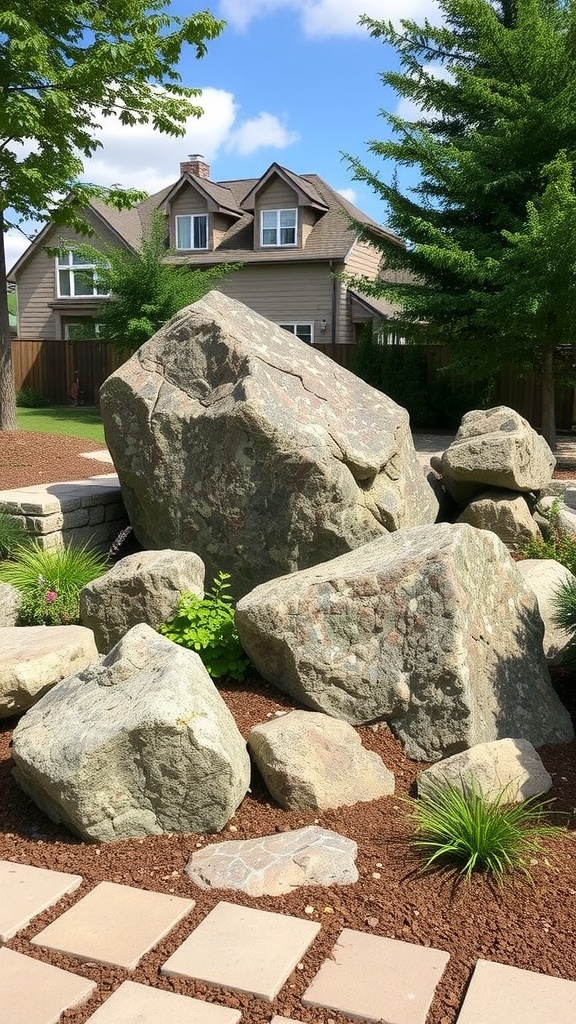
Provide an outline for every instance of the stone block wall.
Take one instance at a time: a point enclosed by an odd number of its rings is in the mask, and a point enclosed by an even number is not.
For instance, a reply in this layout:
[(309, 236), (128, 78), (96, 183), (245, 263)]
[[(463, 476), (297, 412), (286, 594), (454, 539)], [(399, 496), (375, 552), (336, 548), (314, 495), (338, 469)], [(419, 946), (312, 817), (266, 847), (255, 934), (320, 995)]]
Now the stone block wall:
[(52, 549), (73, 543), (93, 547), (105, 552), (120, 532), (129, 524), (122, 499), (118, 477), (114, 474), (84, 480), (45, 485), (37, 485), (0, 492), (0, 508), (14, 517), (40, 544), (45, 549)]

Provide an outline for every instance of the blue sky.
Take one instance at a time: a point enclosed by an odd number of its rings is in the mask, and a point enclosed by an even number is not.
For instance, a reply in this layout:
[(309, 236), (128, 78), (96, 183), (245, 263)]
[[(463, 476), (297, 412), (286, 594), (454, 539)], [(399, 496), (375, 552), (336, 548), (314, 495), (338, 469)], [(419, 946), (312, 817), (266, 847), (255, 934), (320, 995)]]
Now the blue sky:
[[(85, 166), (85, 179), (104, 185), (116, 183), (155, 191), (179, 177), (179, 163), (190, 153), (202, 153), (211, 167), (212, 180), (260, 176), (274, 160), (299, 173), (317, 173), (379, 222), (386, 220), (383, 205), (367, 187), (353, 180), (342, 151), (364, 159), (382, 176), (390, 176), (393, 169), (367, 154), (367, 141), (385, 137), (386, 127), (379, 110), (398, 110), (399, 98), (383, 86), (378, 75), (396, 65), (394, 51), (357, 25), (361, 12), (380, 20), (408, 17), (421, 21), (426, 16), (435, 18), (435, 0), (304, 0), (215, 0), (207, 5), (214, 15), (228, 21), (220, 38), (210, 43), (207, 56), (197, 61), (188, 50), (179, 68), (184, 83), (202, 88), (203, 118), (189, 120), (185, 138), (169, 139), (144, 126), (128, 129), (107, 118), (99, 136), (103, 145)], [(15, 232), (7, 233), (7, 262), (10, 267), (28, 243)], [(184, 15), (200, 8), (201, 3), (172, 0), (171, 13)]]

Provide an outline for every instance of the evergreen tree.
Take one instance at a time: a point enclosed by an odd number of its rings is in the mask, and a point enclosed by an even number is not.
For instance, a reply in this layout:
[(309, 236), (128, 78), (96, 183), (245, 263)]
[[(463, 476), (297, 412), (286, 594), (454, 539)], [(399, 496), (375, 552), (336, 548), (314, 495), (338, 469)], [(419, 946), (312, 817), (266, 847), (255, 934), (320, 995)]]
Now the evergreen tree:
[[(94, 321), (100, 325), (98, 340), (110, 341), (118, 351), (128, 354), (134, 351), (147, 340), (177, 312), (196, 301), (213, 286), (213, 282), (238, 269), (239, 264), (223, 264), (205, 269), (171, 264), (168, 259), (175, 254), (166, 248), (166, 218), (161, 212), (155, 211), (152, 217), (149, 233), (143, 241), (139, 252), (104, 243), (98, 247), (82, 244), (75, 247), (75, 251), (88, 262), (98, 267), (98, 280), (111, 297), (102, 301)], [(86, 328), (86, 337), (94, 336), (94, 331)]]
[(173, 135), (184, 134), (186, 118), (203, 113), (193, 102), (200, 90), (183, 86), (176, 68), (183, 49), (190, 44), (198, 58), (206, 52), (206, 40), (215, 38), (224, 26), (205, 11), (183, 18), (170, 16), (168, 0), (12, 0), (0, 5), (0, 429), (13, 429), (16, 425), (10, 337), (6, 292), (4, 231), (29, 219), (70, 225), (87, 234), (90, 230), (79, 212), (89, 199), (99, 197), (121, 208), (133, 204), (142, 194), (134, 191), (78, 184), (83, 158), (91, 156), (100, 144), (96, 130), (103, 118), (116, 114), (122, 124), (151, 123), (158, 131)]
[(384, 294), (400, 303), (395, 328), (413, 338), (432, 337), (451, 346), (453, 366), (479, 378), (507, 362), (542, 370), (543, 388), (542, 430), (549, 443), (555, 443), (554, 380), (556, 370), (570, 364), (576, 313), (572, 285), (576, 277), (576, 197), (574, 177), (576, 148), (576, 6), (570, 0), (438, 0), (443, 19), (441, 26), (403, 21), (400, 29), (364, 16), (361, 20), (372, 36), (392, 44), (400, 59), (400, 70), (382, 74), (383, 81), (416, 106), (415, 120), (384, 114), (393, 131), (392, 140), (369, 143), (370, 153), (420, 171), (419, 184), (402, 193), (395, 177), (388, 184), (357, 159), (349, 158), (356, 178), (367, 182), (386, 202), (390, 226), (409, 243), (403, 248), (391, 243), (377, 231), (356, 225), (361, 234), (382, 250), (386, 267), (411, 273), (395, 276), (404, 284), (354, 282), (368, 294)]

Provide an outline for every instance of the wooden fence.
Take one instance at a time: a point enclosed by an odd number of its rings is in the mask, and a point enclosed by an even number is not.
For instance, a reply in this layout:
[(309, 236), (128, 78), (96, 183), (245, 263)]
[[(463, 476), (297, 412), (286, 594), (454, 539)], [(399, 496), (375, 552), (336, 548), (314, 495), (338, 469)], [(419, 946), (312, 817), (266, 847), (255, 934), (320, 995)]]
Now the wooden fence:
[[(76, 373), (80, 382), (81, 399), (85, 405), (98, 405), (100, 385), (123, 361), (109, 344), (95, 342), (41, 341), (19, 341), (12, 342), (12, 349), (15, 385), (17, 390), (23, 387), (33, 387), (55, 404), (67, 404), (70, 400)], [(498, 377), (494, 404), (507, 405), (515, 409), (537, 429), (541, 423), (541, 375), (535, 372), (526, 378), (520, 378), (514, 367), (510, 366), (501, 371)], [(558, 430), (571, 430), (575, 421), (574, 411), (576, 394), (574, 387), (557, 388), (556, 419)], [(332, 345), (328, 343), (314, 346), (348, 369), (354, 370), (356, 345)], [(428, 369), (430, 375), (448, 362), (449, 354), (444, 345), (426, 345)]]

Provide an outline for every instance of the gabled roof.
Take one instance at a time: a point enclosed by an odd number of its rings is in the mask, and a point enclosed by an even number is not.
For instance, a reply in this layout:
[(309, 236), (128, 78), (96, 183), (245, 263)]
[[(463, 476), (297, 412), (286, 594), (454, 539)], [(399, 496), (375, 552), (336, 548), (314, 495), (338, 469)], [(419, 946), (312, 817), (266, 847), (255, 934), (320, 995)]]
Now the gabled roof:
[[(161, 207), (185, 184), (190, 184), (231, 216), (231, 222), (216, 250), (195, 252), (170, 257), (171, 262), (202, 266), (231, 262), (254, 263), (278, 263), (326, 260), (344, 263), (358, 235), (350, 219), (368, 226), (390, 240), (403, 244), (400, 238), (355, 207), (316, 174), (297, 174), (273, 163), (261, 178), (228, 180), (217, 182), (187, 174), (129, 210), (119, 211), (98, 200), (92, 201), (87, 208), (129, 248), (137, 250), (148, 231), (153, 212)], [(303, 205), (309, 205), (318, 211), (319, 217), (309, 233), (304, 247), (259, 249), (254, 247), (254, 214), (249, 208), (252, 195), (277, 173), (303, 197)], [(9, 273), (11, 277), (20, 269), (53, 227), (47, 224)]]
[(316, 189), (306, 176), (298, 175), (274, 162), (259, 180), (258, 179), (253, 187), (244, 197), (241, 204), (244, 210), (250, 211), (254, 209), (256, 193), (268, 183), (272, 177), (277, 176), (281, 178), (298, 192), (300, 200), (307, 201), (307, 205), (326, 212), (328, 208)]
[(214, 206), (220, 211), (236, 218), (242, 217), (242, 213), (230, 189), (208, 179), (185, 173), (169, 190), (159, 206), (161, 207), (172, 200), (181, 189), (188, 185), (192, 187), (202, 195)]

